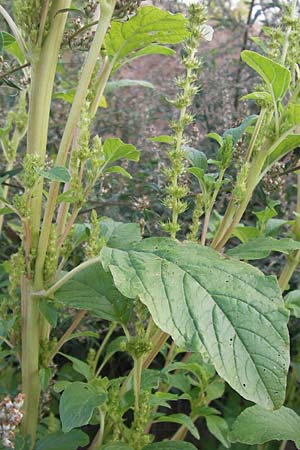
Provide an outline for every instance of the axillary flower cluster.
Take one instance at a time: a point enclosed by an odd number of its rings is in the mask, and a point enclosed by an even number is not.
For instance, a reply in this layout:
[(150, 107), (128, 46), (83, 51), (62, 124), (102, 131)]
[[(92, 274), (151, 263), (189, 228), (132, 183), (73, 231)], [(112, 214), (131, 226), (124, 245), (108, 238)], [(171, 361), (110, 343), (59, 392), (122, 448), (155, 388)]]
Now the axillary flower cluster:
[(0, 403), (0, 442), (4, 447), (9, 448), (15, 448), (14, 444), (15, 436), (15, 431), (21, 421), (23, 417), (23, 413), (21, 409), (23, 405), (24, 401), (24, 394), (20, 393), (15, 398), (13, 402), (9, 396), (5, 397)]

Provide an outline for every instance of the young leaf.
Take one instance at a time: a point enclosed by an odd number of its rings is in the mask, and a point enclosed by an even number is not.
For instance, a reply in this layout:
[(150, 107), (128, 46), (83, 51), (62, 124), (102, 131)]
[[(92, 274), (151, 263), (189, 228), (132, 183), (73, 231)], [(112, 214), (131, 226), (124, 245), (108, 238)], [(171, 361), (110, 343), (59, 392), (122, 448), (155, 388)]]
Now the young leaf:
[(290, 440), (294, 441), (297, 448), (300, 448), (300, 417), (291, 409), (283, 407), (275, 411), (268, 411), (257, 405), (255, 405), (244, 410), (237, 418), (232, 427), (229, 437), (231, 442), (241, 442), (249, 445), (260, 444), (273, 440)]
[(144, 450), (196, 450), (195, 446), (188, 442), (180, 441), (164, 441), (160, 442), (156, 442), (151, 444), (146, 445), (143, 449)]
[(138, 8), (137, 14), (125, 22), (116, 21), (112, 22), (111, 28), (105, 39), (105, 47), (110, 57), (114, 57), (117, 62), (129, 56), (134, 56), (136, 51), (140, 52), (139, 56), (141, 56), (141, 49), (147, 47), (147, 54), (153, 53), (157, 53), (157, 46), (151, 47), (152, 44), (175, 44), (181, 42), (188, 34), (186, 26), (187, 20), (180, 14), (172, 14), (155, 7), (149, 6)]
[(45, 178), (50, 180), (53, 181), (59, 181), (65, 183), (66, 183), (70, 180), (70, 176), (69, 172), (67, 168), (62, 166), (56, 166), (47, 171), (38, 169), (36, 169), (37, 173)]
[(123, 158), (134, 161), (139, 161), (140, 152), (133, 145), (124, 143), (118, 138), (108, 138), (105, 142), (103, 148), (105, 159), (107, 163), (111, 163), (119, 159)]
[(170, 144), (170, 145), (174, 144), (174, 138), (173, 136), (165, 135), (161, 135), (156, 137), (150, 138), (148, 139), (152, 142), (156, 142)]
[(206, 421), (208, 429), (223, 445), (226, 448), (230, 448), (230, 443), (228, 439), (228, 434), (229, 430), (227, 422), (221, 417), (214, 415), (210, 415), (206, 416)]
[(265, 258), (269, 256), (272, 251), (280, 252), (286, 254), (290, 254), (294, 250), (300, 250), (300, 242), (287, 238), (279, 239), (275, 239), (271, 237), (259, 237), (255, 239), (252, 239), (247, 242), (237, 246), (227, 251), (227, 255), (238, 259), (245, 260), (252, 260)]
[(130, 315), (132, 306), (132, 302), (126, 298), (115, 288), (111, 275), (104, 271), (100, 263), (94, 263), (76, 274), (55, 292), (55, 298), (65, 305), (79, 309), (85, 309), (90, 311), (95, 315), (105, 320), (118, 321), (123, 323), (127, 321)]
[(262, 77), (270, 91), (275, 101), (283, 99), (288, 88), (290, 83), (291, 76), (289, 70), (283, 66), (275, 62), (270, 59), (255, 52), (247, 50), (244, 50), (241, 54), (242, 60), (258, 73)]
[(98, 393), (90, 384), (79, 382), (75, 382), (67, 385), (61, 397), (59, 408), (63, 432), (67, 432), (77, 427), (88, 424), (92, 416), (95, 407), (100, 406), (106, 401), (107, 397), (106, 393)]
[(235, 144), (240, 140), (242, 136), (249, 126), (253, 124), (256, 120), (258, 116), (256, 115), (252, 115), (250, 116), (245, 118), (242, 122), (238, 127), (229, 129), (224, 132), (223, 137), (224, 138), (226, 138), (226, 136), (232, 136), (232, 140), (233, 144)]
[(191, 418), (185, 414), (177, 413), (178, 414), (173, 414), (166, 416), (160, 416), (158, 419), (154, 420), (154, 423), (167, 422), (176, 423), (182, 425), (184, 425), (189, 431), (196, 439), (200, 439), (200, 435)]
[(51, 433), (47, 435), (38, 441), (34, 449), (37, 450), (76, 450), (80, 447), (84, 447), (88, 445), (89, 441), (88, 435), (84, 433), (80, 430), (73, 430), (67, 433), (58, 432), (56, 433)]
[(208, 164), (206, 156), (202, 151), (196, 149), (191, 147), (186, 146), (182, 148), (185, 151), (187, 159), (189, 160), (192, 165), (205, 171), (206, 171)]
[(123, 251), (104, 247), (100, 255), (104, 269), (111, 271), (116, 287), (126, 296), (132, 298), (139, 297), (148, 308), (157, 326), (172, 336), (177, 345), (194, 351), (207, 352), (219, 375), (244, 397), (268, 408), (279, 408), (285, 397), (286, 376), (289, 365), (289, 340), (287, 328), (288, 313), (284, 306), (279, 287), (275, 278), (266, 276), (255, 268), (239, 261), (226, 259), (213, 250), (189, 242), (179, 243), (167, 238), (150, 238), (132, 246), (131, 250)]
[(119, 166), (112, 166), (108, 168), (103, 172), (106, 173), (117, 173), (122, 175), (126, 177), (131, 179), (132, 177), (130, 173), (126, 170), (123, 168)]

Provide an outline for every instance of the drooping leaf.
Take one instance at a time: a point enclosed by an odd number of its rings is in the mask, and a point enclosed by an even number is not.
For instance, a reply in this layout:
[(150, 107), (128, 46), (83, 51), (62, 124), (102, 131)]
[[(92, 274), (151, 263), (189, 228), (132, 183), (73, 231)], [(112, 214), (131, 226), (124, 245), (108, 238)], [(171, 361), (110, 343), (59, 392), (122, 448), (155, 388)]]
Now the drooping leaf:
[(104, 392), (100, 393), (90, 384), (79, 382), (75, 382), (67, 385), (61, 397), (59, 408), (63, 432), (67, 432), (75, 428), (88, 424), (92, 416), (95, 407), (100, 406), (107, 400), (107, 396)]
[(191, 147), (186, 146), (182, 149), (185, 151), (187, 159), (189, 160), (192, 165), (205, 171), (206, 171), (208, 164), (206, 156), (202, 151), (196, 149)]
[(166, 238), (150, 238), (132, 246), (131, 250), (123, 251), (105, 247), (101, 252), (101, 260), (104, 268), (112, 273), (116, 287), (126, 296), (132, 298), (138, 296), (148, 308), (156, 324), (164, 331), (170, 334), (178, 345), (187, 349), (208, 353), (219, 375), (244, 397), (268, 408), (280, 407), (285, 397), (286, 376), (289, 364), (289, 341), (287, 329), (288, 313), (284, 306), (279, 287), (274, 277), (267, 277), (258, 270), (244, 263), (227, 259), (212, 250), (189, 242), (179, 243)]
[(268, 411), (257, 405), (244, 409), (244, 411), (237, 418), (232, 427), (229, 437), (232, 442), (239, 442), (250, 445), (257, 444), (261, 444), (273, 440), (289, 440), (294, 441), (297, 448), (300, 448), (300, 417), (291, 409), (283, 407), (275, 411)]
[(257, 102), (261, 102), (261, 101), (272, 104), (272, 97), (270, 93), (262, 91), (257, 91), (259, 92), (253, 92), (241, 97), (241, 100), (253, 100)]
[(79, 309), (85, 309), (90, 311), (95, 315), (105, 320), (118, 321), (123, 323), (127, 321), (130, 315), (132, 306), (130, 300), (125, 297), (115, 288), (111, 275), (104, 271), (100, 263), (94, 263), (76, 274), (55, 292), (55, 298), (65, 305)]
[(151, 47), (152, 44), (175, 44), (181, 42), (188, 34), (186, 26), (187, 20), (180, 14), (172, 14), (168, 12), (152, 6), (146, 6), (140, 8), (135, 16), (131, 17), (127, 22), (120, 22), (116, 21), (112, 22), (111, 28), (105, 39), (105, 46), (109, 56), (119, 61), (129, 56), (133, 57), (136, 51), (140, 51), (139, 56), (142, 56), (141, 49), (147, 47), (147, 54), (152, 53), (157, 53), (158, 47)]
[(89, 365), (83, 361), (82, 361), (79, 359), (63, 353), (58, 353), (61, 355), (68, 359), (68, 360), (72, 362), (74, 370), (79, 373), (85, 377), (87, 381), (90, 381), (93, 377), (92, 371)]
[(48, 170), (44, 170), (36, 169), (37, 173), (45, 178), (50, 180), (53, 181), (59, 181), (65, 183), (66, 183), (70, 180), (70, 176), (69, 172), (67, 168), (62, 166), (57, 166)]
[(122, 175), (126, 177), (131, 179), (132, 177), (130, 173), (126, 170), (123, 168), (119, 166), (112, 166), (108, 168), (103, 172), (106, 173), (117, 173)]
[(156, 142), (170, 144), (170, 145), (174, 144), (174, 138), (173, 136), (165, 135), (162, 135), (154, 137), (148, 139), (152, 142)]
[(114, 91), (117, 89), (125, 87), (142, 87), (152, 89), (156, 88), (153, 84), (147, 81), (143, 80), (124, 79), (120, 79), (122, 80), (110, 81), (106, 84), (105, 91), (105, 93)]
[(119, 159), (123, 158), (134, 161), (138, 161), (140, 154), (134, 145), (128, 144), (123, 143), (120, 138), (107, 138), (103, 146), (103, 150), (106, 162), (111, 163)]
[(188, 442), (182, 441), (164, 441), (160, 442), (156, 442), (151, 444), (149, 444), (142, 449), (144, 450), (196, 450), (195, 446)]
[(223, 135), (223, 138), (226, 138), (226, 136), (232, 136), (232, 140), (233, 144), (235, 144), (240, 140), (242, 136), (249, 126), (253, 124), (256, 120), (258, 116), (256, 115), (252, 115), (250, 116), (245, 118), (239, 126), (237, 127), (226, 130)]
[(223, 445), (226, 448), (230, 448), (230, 443), (228, 439), (229, 428), (227, 423), (223, 418), (216, 415), (209, 415), (207, 416), (206, 417), (206, 421), (208, 429)]
[(296, 289), (296, 290), (289, 292), (285, 297), (285, 303), (286, 307), (290, 310), (292, 315), (297, 318), (300, 318), (300, 289)]
[(270, 91), (275, 101), (283, 99), (284, 96), (289, 86), (291, 77), (289, 70), (283, 66), (275, 62), (270, 59), (255, 52), (247, 50), (244, 50), (241, 54), (242, 60), (258, 73), (262, 77)]
[(247, 242), (237, 246), (227, 251), (227, 255), (238, 259), (245, 260), (252, 260), (265, 258), (269, 256), (272, 251), (280, 252), (286, 254), (290, 254), (294, 250), (300, 250), (300, 243), (292, 239), (287, 238), (277, 239), (270, 237), (259, 237), (255, 239), (252, 239)]
[(160, 416), (158, 419), (154, 420), (154, 423), (167, 422), (176, 423), (182, 425), (184, 425), (189, 431), (196, 439), (200, 439), (200, 435), (191, 418), (185, 414), (179, 413), (175, 414), (173, 414), (165, 416)]
[(35, 450), (76, 450), (80, 447), (85, 447), (89, 442), (89, 436), (80, 430), (72, 430), (71, 432), (65, 433), (60, 432), (48, 434), (40, 440), (36, 444)]

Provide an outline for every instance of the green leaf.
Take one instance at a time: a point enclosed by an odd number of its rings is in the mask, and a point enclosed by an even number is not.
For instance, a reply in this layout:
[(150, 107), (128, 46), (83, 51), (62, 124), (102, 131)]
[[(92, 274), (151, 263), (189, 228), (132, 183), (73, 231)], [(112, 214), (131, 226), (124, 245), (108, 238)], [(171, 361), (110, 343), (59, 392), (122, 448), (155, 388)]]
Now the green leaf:
[(232, 235), (236, 237), (243, 243), (244, 243), (252, 239), (256, 238), (260, 236), (260, 232), (258, 228), (249, 226), (245, 226), (242, 224), (235, 228), (235, 229), (232, 234)]
[(106, 173), (118, 173), (126, 177), (131, 179), (132, 177), (130, 173), (126, 170), (123, 168), (119, 166), (112, 166), (110, 167), (103, 172)]
[(220, 147), (223, 145), (223, 138), (218, 134), (214, 132), (210, 132), (212, 133), (208, 133), (207, 136), (208, 137), (214, 140), (218, 143)]
[(104, 393), (99, 394), (93, 386), (86, 383), (79, 382), (75, 382), (68, 385), (61, 396), (59, 408), (63, 432), (67, 432), (75, 428), (88, 424), (92, 416), (95, 407), (101, 406), (107, 400), (107, 395)]
[(288, 88), (290, 83), (291, 76), (289, 70), (283, 66), (255, 52), (247, 50), (244, 50), (241, 54), (242, 60), (258, 73), (262, 77), (270, 91), (275, 101), (283, 99)]
[(117, 89), (125, 87), (142, 87), (152, 89), (156, 88), (153, 84), (147, 81), (142, 80), (122, 79), (121, 80), (111, 81), (109, 81), (106, 85), (105, 89), (105, 93), (112, 92), (116, 90)]
[(239, 126), (237, 127), (226, 130), (223, 135), (223, 138), (227, 138), (225, 137), (231, 135), (232, 137), (233, 144), (235, 144), (240, 140), (242, 136), (249, 126), (253, 124), (256, 120), (258, 116), (256, 115), (252, 115), (250, 116), (245, 118)]
[(281, 159), (286, 155), (296, 148), (300, 146), (300, 133), (295, 133), (285, 136), (280, 137), (272, 146), (272, 150), (270, 154), (267, 158), (263, 167), (262, 171), (260, 179), (264, 176), (264, 175), (273, 164)]
[(149, 138), (149, 141), (154, 142), (164, 143), (172, 145), (173, 143), (174, 145), (174, 138), (173, 136), (165, 135), (160, 135), (155, 137)]
[(210, 402), (223, 396), (225, 389), (225, 384), (223, 380), (219, 378), (217, 378), (208, 385), (206, 389), (206, 395), (207, 401), (209, 401)]
[(38, 169), (36, 169), (37, 173), (45, 178), (50, 180), (53, 181), (57, 181), (61, 182), (66, 183), (70, 181), (70, 176), (69, 172), (67, 168), (62, 166), (56, 166), (47, 171)]
[(267, 103), (272, 104), (272, 97), (270, 93), (261, 91), (262, 92), (258, 91), (259, 92), (253, 92), (241, 97), (241, 100), (253, 100), (257, 102), (259, 102), (263, 101)]
[(300, 289), (296, 289), (296, 290), (289, 292), (285, 297), (285, 303), (286, 307), (290, 310), (292, 315), (297, 318), (300, 318)]
[(3, 45), (3, 49), (5, 50), (16, 58), (20, 63), (20, 64), (24, 64), (25, 60), (25, 57), (16, 40), (13, 35), (10, 34), (6, 32), (2, 31), (0, 34), (2, 43)]
[(144, 450), (195, 450), (196, 448), (195, 446), (188, 442), (182, 441), (161, 441), (163, 442), (158, 442), (146, 445), (143, 449)]
[(116, 286), (125, 297), (134, 298), (139, 297), (148, 308), (157, 326), (169, 334), (180, 347), (208, 354), (219, 375), (244, 397), (268, 408), (280, 408), (285, 396), (286, 376), (289, 365), (289, 340), (287, 328), (288, 313), (283, 304), (280, 290), (275, 277), (267, 277), (257, 269), (244, 263), (226, 258), (211, 249), (189, 242), (179, 243), (167, 238), (150, 238), (133, 245), (131, 250), (125, 251), (104, 247), (100, 255), (104, 269), (111, 272)]
[(47, 435), (37, 442), (36, 447), (35, 445), (35, 450), (76, 450), (80, 447), (84, 447), (88, 445), (89, 441), (88, 435), (84, 433), (80, 430), (73, 430), (65, 434), (61, 432), (53, 433)]
[[(151, 48), (151, 44), (173, 44), (180, 43), (188, 34), (186, 26), (187, 20), (180, 14), (173, 14), (151, 6), (146, 6), (138, 9), (137, 14), (125, 22), (114, 21), (111, 25), (111, 28), (105, 39), (105, 47), (110, 57), (114, 57), (116, 61), (121, 60), (130, 55), (134, 57), (134, 52), (138, 51), (140, 57), (143, 54), (157, 53), (158, 47)], [(146, 47), (146, 53), (140, 51)]]
[(166, 416), (160, 416), (158, 419), (154, 420), (154, 423), (167, 422), (176, 423), (182, 425), (184, 425), (189, 431), (196, 439), (200, 439), (200, 435), (191, 418), (185, 414), (177, 413), (178, 414), (173, 414)]
[(187, 159), (189, 160), (192, 165), (205, 171), (206, 171), (208, 164), (206, 156), (203, 152), (194, 148), (188, 146), (184, 146), (183, 149), (185, 151)]
[(57, 324), (58, 316), (58, 312), (56, 308), (46, 299), (41, 299), (39, 303), (39, 308), (43, 315), (51, 326), (53, 328), (55, 328)]
[(114, 286), (112, 276), (108, 273), (104, 271), (100, 263), (94, 263), (76, 274), (55, 292), (55, 298), (65, 305), (79, 309), (85, 309), (91, 311), (94, 315), (106, 320), (117, 321), (122, 323), (127, 322), (131, 312), (132, 302), (123, 296)]
[(222, 443), (225, 448), (230, 448), (230, 443), (228, 439), (228, 433), (229, 431), (227, 422), (221, 417), (214, 415), (210, 415), (206, 416), (206, 422), (208, 429), (210, 432), (212, 434)]
[(132, 61), (138, 58), (146, 55), (155, 54), (159, 54), (167, 56), (171, 56), (176, 55), (176, 51), (168, 47), (156, 44), (151, 44), (141, 49), (134, 52), (130, 57), (123, 62), (127, 63)]
[(99, 226), (100, 230), (100, 234), (105, 240), (108, 246), (113, 248), (126, 249), (130, 247), (133, 243), (140, 242), (142, 239), (139, 224), (135, 223), (128, 223), (118, 222), (113, 220), (109, 218), (101, 219)]
[(53, 98), (58, 99), (65, 101), (70, 104), (73, 102), (76, 90), (73, 88), (63, 92), (59, 92), (54, 94)]
[(60, 381), (56, 381), (53, 388), (56, 393), (62, 392), (71, 382), (67, 380), (58, 380)]
[(300, 243), (292, 239), (286, 238), (279, 239), (275, 239), (271, 237), (260, 237), (258, 238), (249, 240), (249, 241), (231, 249), (227, 251), (227, 255), (238, 259), (247, 260), (252, 260), (265, 258), (269, 256), (272, 251), (280, 252), (286, 254), (290, 254), (294, 250), (300, 250)]
[(91, 369), (89, 365), (86, 363), (77, 358), (71, 356), (60, 352), (59, 354), (63, 356), (72, 362), (74, 370), (79, 373), (85, 377), (87, 381), (89, 381), (93, 378), (93, 374)]
[(108, 138), (105, 142), (103, 148), (105, 159), (107, 163), (111, 163), (119, 159), (123, 158), (134, 161), (138, 161), (139, 159), (140, 153), (134, 145), (128, 144), (123, 143), (120, 138)]
[(300, 417), (291, 409), (283, 407), (275, 411), (268, 411), (257, 405), (255, 405), (244, 410), (237, 418), (232, 427), (229, 437), (232, 442), (239, 442), (250, 445), (257, 444), (261, 444), (273, 440), (289, 440), (294, 441), (297, 448), (300, 448)]

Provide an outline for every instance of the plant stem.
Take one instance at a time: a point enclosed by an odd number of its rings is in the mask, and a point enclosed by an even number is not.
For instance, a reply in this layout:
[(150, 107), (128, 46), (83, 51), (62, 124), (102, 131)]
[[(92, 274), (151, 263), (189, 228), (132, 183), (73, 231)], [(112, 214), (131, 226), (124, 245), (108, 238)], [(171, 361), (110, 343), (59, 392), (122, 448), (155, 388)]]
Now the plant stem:
[(100, 450), (104, 435), (105, 425), (105, 412), (103, 412), (101, 408), (99, 408), (100, 420), (100, 427), (90, 446), (89, 445), (88, 450)]
[(286, 441), (282, 441), (280, 445), (279, 450), (285, 450), (286, 446), (288, 441), (284, 440)]
[(49, 357), (49, 363), (50, 363), (61, 348), (68, 339), (72, 333), (77, 327), (85, 315), (87, 311), (85, 310), (81, 310), (77, 312), (73, 321), (69, 328), (66, 331), (60, 339), (52, 352)]
[[(32, 78), (29, 101), (27, 144), (27, 154), (37, 154), (43, 163), (45, 159), (50, 109), (53, 86), (59, 50), (66, 21), (66, 14), (61, 14), (54, 19), (42, 49), (34, 49), (32, 55)], [(29, 281), (23, 278), (21, 282), (22, 304), (22, 390), (25, 395), (24, 412), (24, 418), (22, 424), (24, 436), (31, 435), (31, 448), (34, 447), (38, 417), (40, 391), (39, 376), (39, 357), (40, 329), (43, 325), (43, 318), (40, 324), (39, 300), (36, 296), (32, 296), (30, 292)], [(30, 208), (30, 242), (32, 251), (36, 248), (39, 235), (43, 184), (41, 180), (33, 190)], [(39, 274), (33, 289), (43, 289), (43, 270), (35, 266), (35, 271)], [(71, 0), (58, 0), (55, 4), (54, 10), (70, 7)]]
[(94, 361), (93, 368), (93, 372), (95, 375), (95, 377), (98, 377), (100, 373), (101, 365), (98, 371), (96, 371), (100, 357), (106, 345), (109, 340), (117, 325), (117, 322), (111, 322), (109, 329), (104, 338), (99, 348)]
[[(60, 145), (56, 160), (55, 165), (60, 166), (65, 166), (74, 132), (79, 120), (81, 111), (85, 101), (92, 76), (101, 47), (106, 33), (109, 26), (115, 5), (116, 0), (100, 0), (101, 13), (99, 22), (96, 30), (94, 39), (92, 43), (84, 65), (68, 118)], [(56, 205), (57, 196), (59, 191), (60, 183), (56, 181), (51, 183), (49, 194), (44, 216), (39, 243), (37, 257), (38, 265), (42, 271), (45, 261), (50, 229)]]
[(138, 415), (140, 407), (139, 402), (141, 383), (141, 379), (143, 364), (143, 357), (139, 357), (134, 359), (134, 367), (133, 371), (134, 377), (134, 383), (135, 403), (135, 407), (134, 412), (135, 410), (135, 415)]
[(220, 172), (213, 195), (211, 199), (210, 205), (205, 215), (202, 232), (201, 235), (201, 244), (205, 246), (207, 232), (208, 230), (209, 222), (213, 208), (217, 198), (217, 196), (221, 187), (223, 178), (225, 173), (225, 169), (222, 169)]

